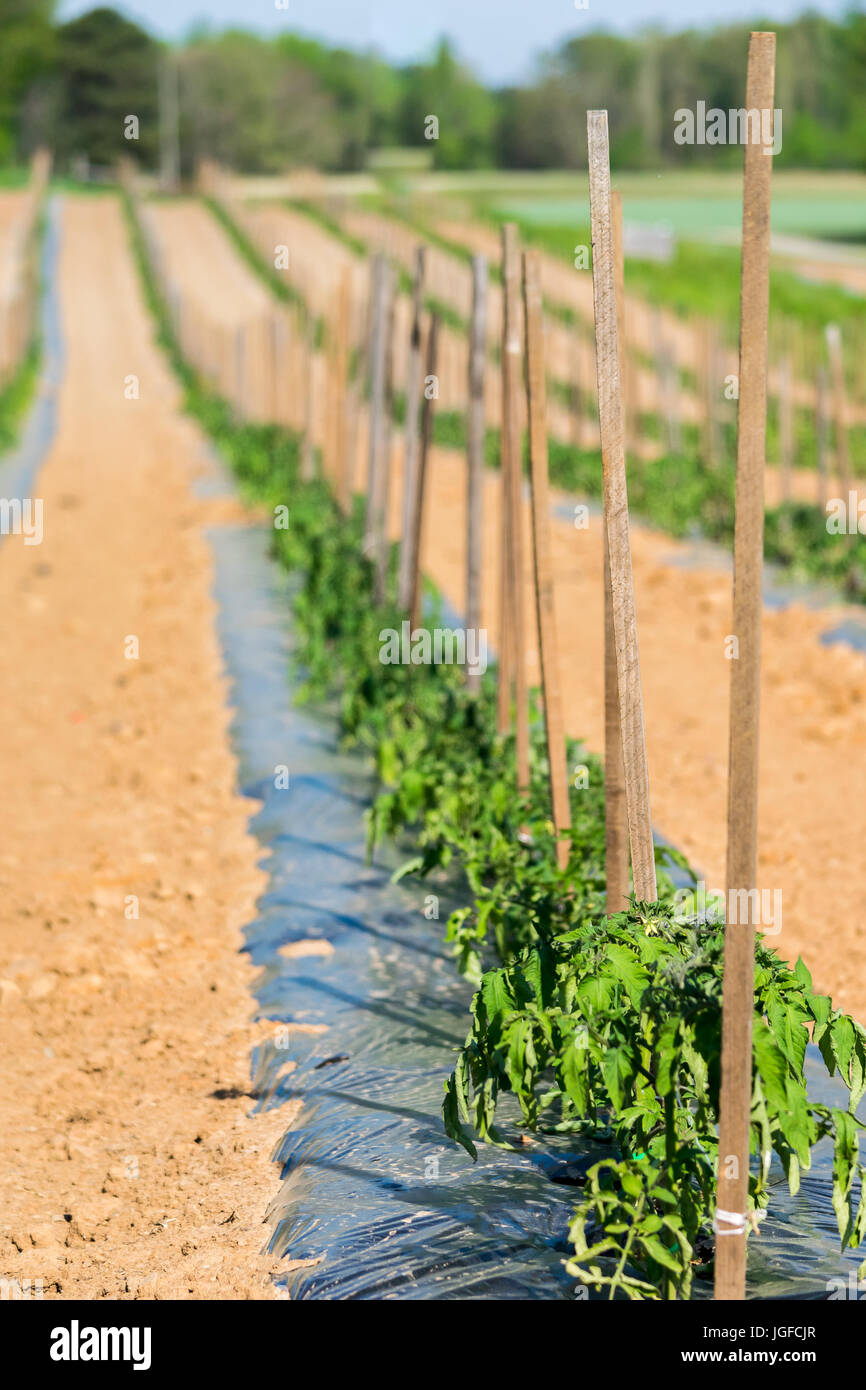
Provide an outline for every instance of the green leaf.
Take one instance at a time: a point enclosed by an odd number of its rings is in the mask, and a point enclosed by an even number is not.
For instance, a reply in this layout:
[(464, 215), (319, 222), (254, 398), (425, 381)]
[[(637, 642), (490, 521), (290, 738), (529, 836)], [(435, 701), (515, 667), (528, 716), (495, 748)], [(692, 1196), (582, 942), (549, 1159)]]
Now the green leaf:
[(832, 1114), (835, 1126), (833, 1183), (832, 1201), (843, 1246), (847, 1245), (853, 1222), (850, 1199), (858, 1150), (858, 1134), (856, 1121), (850, 1113), (833, 1108)]
[(839, 1015), (830, 1025), (837, 1060), (840, 1073), (847, 1080), (849, 1076), (849, 1066), (854, 1046), (855, 1036), (853, 1020), (844, 1015)]
[(786, 1090), (787, 1068), (785, 1057), (773, 1037), (765, 1021), (757, 1017), (754, 1021), (753, 1036), (753, 1051), (755, 1063), (762, 1080), (765, 1094), (770, 1111), (778, 1113), (786, 1110), (788, 1098)]
[(792, 1007), (778, 989), (771, 987), (767, 995), (767, 1014), (774, 1038), (788, 1060), (798, 1073), (802, 1073), (808, 1036), (808, 1032), (802, 1021), (805, 1017), (800, 1011)]
[(622, 982), (631, 1001), (635, 1008), (639, 1009), (642, 996), (648, 982), (648, 975), (632, 951), (621, 945), (613, 944), (608, 946), (606, 953), (606, 960), (616, 978)]
[(590, 1095), (588, 1069), (588, 1055), (586, 1049), (575, 1045), (575, 1041), (568, 1040), (561, 1055), (560, 1070), (563, 1084), (579, 1115), (583, 1117), (588, 1113)]
[(460, 1122), (458, 1110), (458, 1104), (455, 1080), (453, 1076), (445, 1084), (445, 1090), (446, 1094), (443, 1106), (443, 1117), (446, 1134), (462, 1146), (473, 1160), (477, 1160), (477, 1150), (471, 1138)]
[(639, 1229), (640, 1239), (646, 1251), (656, 1262), (679, 1276), (683, 1273), (683, 1263), (672, 1254), (656, 1236), (641, 1233)]
[(391, 876), (391, 883), (396, 884), (409, 875), (417, 873), (423, 866), (425, 861), (423, 855), (418, 855), (406, 861), (395, 870)]
[(611, 1101), (614, 1114), (619, 1114), (630, 1089), (634, 1073), (633, 1061), (626, 1047), (619, 1046), (606, 1050), (602, 1062), (602, 1073)]

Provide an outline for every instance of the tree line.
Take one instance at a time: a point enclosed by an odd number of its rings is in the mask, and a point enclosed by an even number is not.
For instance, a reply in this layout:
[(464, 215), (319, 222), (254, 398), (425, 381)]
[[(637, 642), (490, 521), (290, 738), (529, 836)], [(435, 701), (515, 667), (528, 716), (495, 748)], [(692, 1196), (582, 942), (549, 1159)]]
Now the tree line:
[[(158, 163), (160, 73), (169, 73), (178, 93), (184, 171), (205, 156), (249, 172), (276, 172), (297, 164), (345, 171), (362, 169), (373, 150), (390, 147), (426, 149), (432, 166), (445, 169), (499, 167), (527, 169), (585, 167), (585, 111), (603, 105), (609, 112), (613, 161), (618, 168), (644, 169), (737, 159), (737, 150), (676, 142), (676, 112), (699, 104), (726, 110), (741, 107), (749, 24), (625, 37), (598, 32), (570, 40), (540, 60), (531, 82), (499, 89), (486, 87), (444, 38), (427, 60), (400, 67), (371, 52), (360, 53), (289, 34), (268, 40), (237, 29), (217, 33), (202, 27), (171, 48), (113, 10), (100, 7), (67, 23), (57, 23), (55, 0), (0, 0), (0, 163), (22, 162), (40, 142), (53, 146), (61, 168), (86, 158), (93, 166), (113, 166), (127, 116), (137, 116), (137, 138), (120, 147), (149, 168)], [(783, 112), (782, 163), (799, 167), (866, 167), (866, 14), (853, 12), (838, 21), (811, 12), (777, 28), (777, 103)]]

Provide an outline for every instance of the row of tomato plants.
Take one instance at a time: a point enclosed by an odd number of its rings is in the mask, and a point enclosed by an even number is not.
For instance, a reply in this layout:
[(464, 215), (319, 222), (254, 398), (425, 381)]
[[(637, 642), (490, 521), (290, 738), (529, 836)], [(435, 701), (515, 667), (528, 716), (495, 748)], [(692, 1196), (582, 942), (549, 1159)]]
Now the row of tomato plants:
[[(692, 533), (732, 547), (735, 482), (736, 430), (733, 402), (724, 404), (728, 417), (717, 420), (719, 459), (711, 467), (702, 455), (701, 430), (687, 423), (681, 427), (682, 447), (679, 453), (664, 451), (651, 460), (630, 459), (630, 511), (676, 538)], [(765, 555), (795, 580), (822, 580), (839, 587), (847, 599), (866, 604), (866, 554), (856, 542), (859, 514), (847, 520), (855, 535), (828, 528), (828, 515), (817, 503), (790, 500), (765, 508)], [(549, 444), (551, 478), (558, 486), (591, 498), (601, 497), (602, 470), (600, 452), (550, 437)], [(819, 449), (816, 423), (810, 411), (798, 410), (794, 417), (796, 459), (810, 459), (817, 492), (817, 460)], [(466, 448), (465, 416), (458, 412), (438, 413), (434, 422), (434, 439), (445, 447)], [(292, 205), (317, 221), (359, 255), (368, 248), (318, 205), (299, 201)], [(848, 427), (848, 441), (855, 484), (866, 461), (866, 429), (860, 425)], [(768, 413), (767, 449), (771, 458), (780, 457), (779, 402), (772, 400)], [(272, 283), (277, 280), (235, 224), (231, 224), (235, 236), (251, 260)], [(638, 423), (642, 436), (662, 437), (664, 425), (660, 415), (643, 414)], [(499, 466), (499, 430), (487, 430), (486, 455), (489, 465)], [(465, 331), (467, 326), (447, 305), (431, 299), (428, 304), (456, 328)], [(428, 227), (420, 226), (418, 234), (429, 241), (443, 243)], [(451, 253), (469, 261), (457, 243), (444, 243)], [(400, 281), (404, 292), (411, 292), (411, 279), (403, 270)], [(550, 383), (561, 395), (564, 383)], [(780, 284), (792, 281), (793, 277), (778, 276)]]
[[(632, 1298), (688, 1298), (694, 1276), (712, 1268), (720, 1051), (722, 927), (705, 917), (683, 918), (663, 864), (679, 857), (660, 848), (660, 899), (608, 917), (604, 909), (604, 803), (602, 766), (571, 741), (566, 753), (574, 778), (568, 867), (557, 869), (541, 720), (533, 719), (531, 787), (518, 795), (513, 742), (495, 729), (495, 672), (487, 673), (479, 694), (470, 694), (458, 667), (382, 664), (380, 634), (403, 620), (392, 597), (377, 606), (370, 563), (363, 553), (361, 505), (344, 518), (324, 481), (300, 481), (298, 440), (281, 429), (240, 424), (184, 363), (146, 263), (143, 244), (133, 217), (131, 229), (162, 340), (185, 386), (187, 408), (209, 432), (251, 499), (269, 509), (290, 508), (290, 526), (273, 532), (279, 562), (302, 577), (293, 602), (306, 699), (337, 699), (341, 737), (372, 760), (380, 788), (369, 812), (370, 853), (387, 837), (413, 848), (401, 873), (422, 877), (456, 870), (465, 900), (446, 925), (457, 968), (476, 984), (468, 1035), (447, 1083), (443, 1109), (445, 1131), (474, 1157), (476, 1140), (513, 1146), (521, 1132), (572, 1134), (601, 1147), (602, 1157), (588, 1168), (570, 1228), (570, 1273), (587, 1286)], [(866, 1088), (866, 1031), (815, 991), (802, 960), (792, 969), (759, 943), (755, 971), (751, 1202), (757, 1214), (768, 1205), (770, 1164), (774, 1153), (794, 1193), (820, 1139), (833, 1143), (833, 1200), (843, 1247), (859, 1247), (866, 1232), (856, 1108)], [(807, 1095), (803, 1061), (810, 1034), (832, 1075), (838, 1074), (849, 1090), (848, 1108), (819, 1105)]]

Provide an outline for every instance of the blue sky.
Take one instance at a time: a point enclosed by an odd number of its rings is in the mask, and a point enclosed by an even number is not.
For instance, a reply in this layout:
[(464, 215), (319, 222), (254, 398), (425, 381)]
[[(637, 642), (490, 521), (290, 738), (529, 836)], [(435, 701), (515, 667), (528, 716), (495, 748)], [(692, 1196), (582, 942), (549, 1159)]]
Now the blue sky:
[[(846, 7), (841, 0), (730, 0), (722, 5), (699, 9), (692, 0), (588, 0), (588, 9), (576, 10), (574, 0), (285, 0), (286, 9), (277, 9), (277, 0), (127, 0), (119, 0), (114, 6), (164, 38), (180, 38), (194, 21), (204, 19), (215, 29), (235, 25), (269, 35), (288, 29), (360, 49), (373, 44), (391, 59), (406, 61), (426, 54), (440, 33), (448, 33), (463, 55), (488, 82), (507, 82), (529, 75), (535, 55), (566, 38), (600, 26), (628, 33), (650, 23), (673, 29), (696, 24), (715, 24), (747, 19), (784, 20), (808, 8), (837, 15)], [(62, 0), (59, 12), (63, 19), (85, 12), (106, 0)]]

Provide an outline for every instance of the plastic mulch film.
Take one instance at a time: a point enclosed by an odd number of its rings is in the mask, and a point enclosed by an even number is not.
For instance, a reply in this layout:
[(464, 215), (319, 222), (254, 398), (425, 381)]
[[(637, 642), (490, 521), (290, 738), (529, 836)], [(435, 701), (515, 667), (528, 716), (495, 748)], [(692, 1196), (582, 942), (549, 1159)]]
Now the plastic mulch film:
[(23, 424), (17, 446), (0, 460), (0, 496), (7, 499), (31, 497), (36, 476), (55, 434), (57, 417), (57, 398), (64, 360), (57, 275), (60, 239), (60, 198), (56, 194), (49, 200), (41, 250), (40, 279), (45, 289), (39, 305), (39, 329), (42, 355), (38, 392)]
[[(373, 790), (362, 760), (338, 752), (335, 723), (327, 714), (293, 706), (288, 583), (266, 556), (267, 537), (252, 529), (212, 531), (226, 662), (233, 682), (234, 734), (245, 790), (264, 802), (251, 824), (267, 853), (270, 885), (247, 932), (248, 950), (261, 971), (257, 994), (260, 1016), (274, 1021), (274, 1036), (254, 1053), (253, 1084), (261, 1106), (292, 1104), (278, 1157), (284, 1168), (271, 1249), (287, 1261), (284, 1283), (292, 1299), (571, 1299), (586, 1296), (564, 1272), (568, 1225), (582, 1168), (605, 1152), (572, 1137), (537, 1137), (514, 1153), (480, 1145), (477, 1164), (445, 1137), (440, 1116), (444, 1082), (468, 1026), (469, 987), (460, 980), (440, 938), (451, 905), (430, 884), (391, 884), (394, 856), (370, 866), (366, 863), (364, 812)], [(854, 1254), (840, 1255), (831, 1200), (831, 1151), (825, 1141), (796, 1198), (788, 1196), (781, 1170), (774, 1167), (772, 1211), (750, 1244), (749, 1297), (826, 1298), (836, 1279), (848, 1287), (858, 1263)], [(807, 1064), (814, 1097), (845, 1104), (811, 1047)], [(312, 940), (315, 952), (284, 958), (279, 948)], [(276, 768), (289, 770), (289, 788), (275, 789)], [(696, 1280), (694, 1298), (711, 1297), (711, 1284)]]

